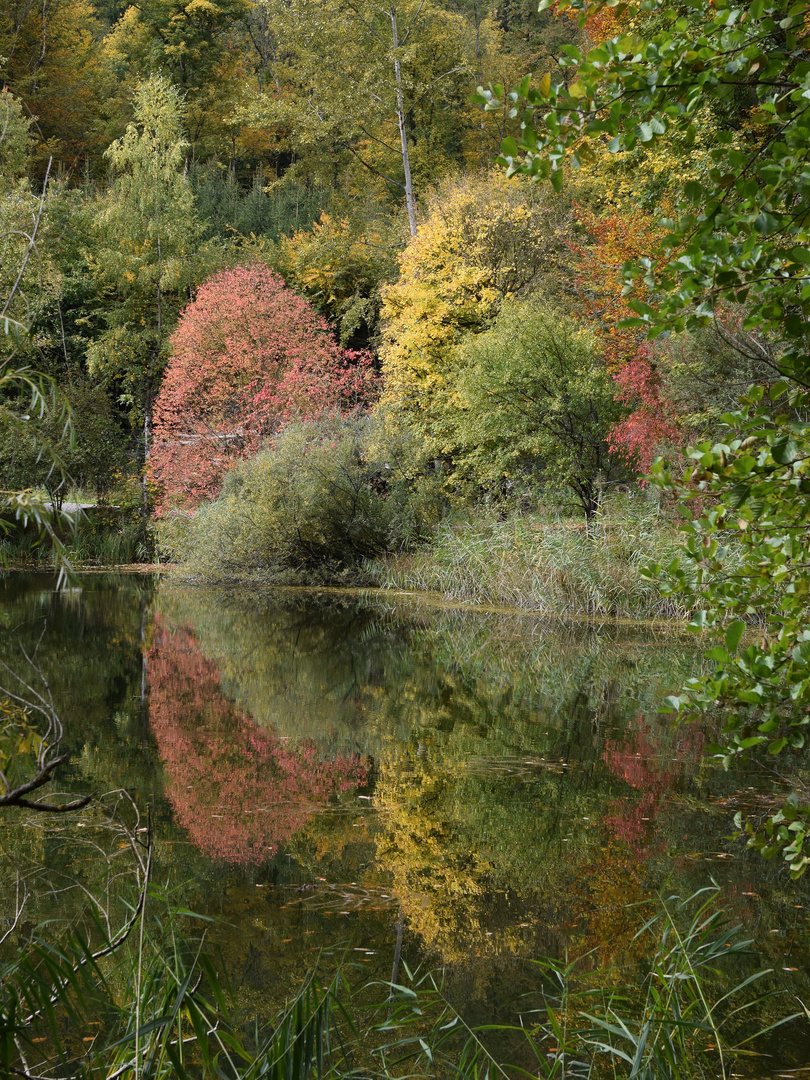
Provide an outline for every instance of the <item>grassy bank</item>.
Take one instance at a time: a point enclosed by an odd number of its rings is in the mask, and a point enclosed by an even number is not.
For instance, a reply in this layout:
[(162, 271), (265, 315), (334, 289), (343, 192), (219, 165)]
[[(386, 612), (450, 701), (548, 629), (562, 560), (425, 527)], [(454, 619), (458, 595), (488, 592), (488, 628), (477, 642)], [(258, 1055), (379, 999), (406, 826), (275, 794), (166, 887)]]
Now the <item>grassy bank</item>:
[(677, 528), (654, 494), (637, 489), (604, 497), (597, 513), (587, 522), (570, 497), (547, 488), (512, 496), (511, 510), (502, 500), (483, 500), (481, 490), (454, 486), (441, 470), (426, 466), (415, 475), (406, 465), (411, 450), (371, 418), (330, 415), (315, 423), (288, 425), (271, 444), (227, 473), (221, 494), (191, 511), (166, 511), (153, 523), (161, 558), (181, 566), (181, 574), (191, 581), (214, 584), (371, 586), (437, 594), (451, 601), (591, 617), (668, 618), (683, 614), (674, 601), (661, 599), (656, 586), (644, 580), (641, 570), (650, 563), (669, 564), (680, 548)]
[(657, 504), (643, 497), (616, 496), (605, 501), (601, 512), (586, 526), (584, 520), (558, 517), (549, 510), (499, 519), (481, 514), (461, 523), (444, 523), (437, 528), (434, 542), (414, 552), (390, 556), (369, 564), (371, 576), (380, 587), (441, 594), (446, 600), (505, 606), (548, 613), (639, 618), (683, 616), (684, 610), (671, 598), (661, 598), (655, 585), (644, 580), (640, 569), (650, 562), (668, 563), (676, 554), (680, 540), (676, 528), (660, 511)]
[[(75, 567), (101, 567), (150, 562), (154, 554), (154, 546), (148, 523), (144, 518), (140, 506), (90, 506), (72, 515), (73, 527), (63, 521), (55, 521), (56, 533), (63, 547), (65, 557)], [(55, 565), (55, 553), (51, 544), (43, 541), (43, 536), (32, 523), (24, 524), (11, 519), (0, 542), (0, 556), (6, 566), (29, 569), (48, 569)]]

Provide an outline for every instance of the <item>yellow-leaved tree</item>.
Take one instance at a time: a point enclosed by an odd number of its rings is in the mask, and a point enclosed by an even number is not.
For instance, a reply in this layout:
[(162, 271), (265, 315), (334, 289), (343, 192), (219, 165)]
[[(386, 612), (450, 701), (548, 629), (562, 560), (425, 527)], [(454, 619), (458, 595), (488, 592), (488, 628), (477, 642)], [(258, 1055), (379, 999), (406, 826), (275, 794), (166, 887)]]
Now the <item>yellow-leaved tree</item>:
[(522, 180), (517, 182), (498, 173), (473, 179), (469, 177), (439, 185), (429, 203), (427, 216), (400, 258), (400, 274), (397, 282), (383, 289), (382, 325), (383, 343), (381, 351), (385, 388), (380, 407), (415, 429), (423, 438), (427, 457), (453, 456), (455, 441), (454, 411), (463, 406), (454, 384), (461, 363), (459, 348), (468, 337), (489, 328), (506, 298), (530, 294), (552, 278), (558, 266), (566, 220), (559, 203), (543, 189)]

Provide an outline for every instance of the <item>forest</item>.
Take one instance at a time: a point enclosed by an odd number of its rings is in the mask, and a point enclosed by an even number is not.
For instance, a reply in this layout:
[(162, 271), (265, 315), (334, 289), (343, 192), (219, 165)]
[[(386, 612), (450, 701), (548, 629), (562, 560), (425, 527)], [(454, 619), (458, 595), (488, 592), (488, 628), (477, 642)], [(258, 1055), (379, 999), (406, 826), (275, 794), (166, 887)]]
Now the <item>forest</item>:
[[(621, 713), (625, 741), (605, 734), (600, 758), (613, 781), (647, 792), (632, 812), (603, 798), (600, 812), (626, 855), (655, 850), (645, 831), (691, 752), (734, 775), (777, 776), (778, 792), (738, 806), (732, 825), (738, 858), (763, 858), (796, 890), (810, 861), (810, 809), (804, 765), (810, 702), (810, 20), (805, 0), (494, 0), (5, 0), (0, 13), (0, 550), (5, 567), (64, 574), (141, 564), (198, 588), (378, 590), (384, 596), (421, 594), (476, 609), (692, 630), (700, 662), (678, 660), (651, 708), (692, 734), (654, 767), (651, 729)], [(229, 864), (256, 864), (309, 837), (311, 812), (371, 791), (390, 820), (377, 843), (412, 927), (427, 925), (447, 958), (456, 946), (390, 852), (422, 860), (434, 841), (400, 766), (442, 805), (447, 791), (419, 759), (423, 742), (370, 731), (392, 717), (363, 683), (364, 739), (337, 739), (328, 721), (294, 745), (276, 717), (254, 724), (276, 692), (230, 643), (203, 602), (164, 600), (121, 633), (142, 656), (140, 699), (166, 776), (165, 799), (198, 849)], [(220, 975), (206, 954), (175, 950), (166, 984), (169, 930), (148, 941), (155, 967), (146, 973), (143, 930), (153, 855), (138, 840), (145, 806), (127, 794), (127, 827), (93, 819), (132, 859), (128, 930), (118, 943), (109, 913), (66, 945), (30, 940), (0, 973), (0, 1076), (37, 1077), (20, 1046), (42, 1020), (49, 1076), (243, 1075), (347, 1075), (324, 1048), (346, 988), (306, 980), (291, 1007), (251, 1043), (225, 1011)], [(35, 693), (3, 652), (0, 703), (0, 811), (40, 810), (28, 796), (51, 781), (62, 726), (49, 690)], [(430, 1032), (408, 1011), (416, 990), (397, 986), (376, 1019), (382, 1074), (401, 1076), (405, 1061), (467, 1077), (498, 1067), (488, 1048), (441, 1034), (460, 1021), (435, 984), (413, 979), (440, 1015)], [(604, 1051), (631, 1076), (699, 1076), (723, 1037), (695, 976), (695, 996), (636, 1023), (632, 1052)], [(537, 1075), (600, 1076), (575, 1056), (629, 1032), (609, 1009), (571, 1042), (554, 1025), (564, 1005), (553, 1005), (543, 1038), (558, 1042), (553, 1057), (517, 1036)], [(736, 945), (701, 901), (686, 938), (668, 973)], [(98, 1059), (78, 1054), (63, 1018), (85, 1031), (104, 998), (110, 1036)], [(140, 924), (136, 987), (100, 964)], [(499, 855), (483, 870), (458, 870), (469, 899), (506, 886)], [(667, 1009), (694, 1009), (716, 1042), (695, 1051)], [(475, 649), (459, 630), (459, 683), (469, 689)], [(179, 925), (189, 913), (165, 893), (156, 903)], [(464, 702), (480, 728), (493, 723), (488, 706)], [(407, 672), (401, 685), (415, 709), (421, 684)], [(194, 1029), (194, 1058), (184, 1059), (182, 1023)], [(221, 826), (210, 792), (237, 815)], [(127, 1012), (127, 993), (160, 1019)]]

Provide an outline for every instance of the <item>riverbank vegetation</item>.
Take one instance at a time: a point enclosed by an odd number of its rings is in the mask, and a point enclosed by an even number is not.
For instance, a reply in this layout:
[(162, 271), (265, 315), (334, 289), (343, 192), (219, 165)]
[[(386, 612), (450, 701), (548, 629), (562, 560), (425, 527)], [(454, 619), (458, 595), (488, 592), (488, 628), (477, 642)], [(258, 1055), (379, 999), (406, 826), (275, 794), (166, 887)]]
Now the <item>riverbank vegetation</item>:
[[(703, 722), (714, 761), (802, 759), (810, 717), (810, 532), (810, 217), (807, 4), (787, 0), (652, 2), (635, 6), (579, 0), (474, 3), (222, 0), (218, 2), (61, 0), (51, 4), (10, 3), (0, 15), (0, 524), (5, 558), (37, 557), (43, 537), (59, 563), (163, 557), (180, 563), (185, 577), (208, 583), (368, 583), (483, 604), (602, 617), (678, 617), (712, 637), (705, 665), (663, 701), (669, 717)], [(80, 935), (38, 945), (27, 935), (0, 976), (0, 1069), (26, 1077), (103, 1070), (111, 1076), (218, 1073), (253, 1075), (328, 1073), (322, 1048), (332, 990), (297, 999), (259, 1050), (218, 1019), (226, 1010), (210, 965), (168, 967), (159, 935), (143, 944), (151, 855), (134, 828), (104, 822), (96, 826), (131, 854), (140, 892), (123, 903), (125, 936), (91, 945)], [(572, 1075), (594, 1047), (632, 1075), (694, 1075), (698, 1057), (722, 1046), (716, 1013), (673, 922), (644, 975), (650, 993), (626, 1022), (611, 997), (591, 1014), (585, 1042), (560, 1027), (556, 997), (535, 1029), (557, 1044), (536, 1054), (531, 1068)], [(1, 802), (39, 813), (27, 795), (50, 783), (57, 743), (52, 703), (23, 683), (29, 713), (5, 719)], [(803, 781), (777, 806), (736, 812), (736, 831), (794, 881), (810, 866), (810, 810)], [(87, 994), (113, 1042), (79, 1055), (64, 1019), (89, 1026), (72, 994)], [(461, 1042), (451, 1058), (455, 1073), (487, 1069), (477, 1043)], [(732, 937), (700, 938), (716, 924), (706, 913), (694, 933), (702, 955), (717, 959)], [(249, 731), (250, 744), (292, 771), (307, 764)], [(128, 976), (98, 964), (124, 946), (139, 945)], [(406, 988), (374, 1030), (387, 1032), (417, 998)], [(434, 1033), (413, 1060), (435, 1069), (446, 1035)], [(683, 1042), (688, 1010), (715, 1043)], [(78, 524), (66, 503), (81, 492), (93, 508)], [(311, 801), (343, 788), (312, 776)], [(6, 938), (22, 925), (23, 888)], [(31, 713), (51, 724), (44, 738), (31, 728)], [(32, 1023), (50, 1022), (41, 1052)], [(405, 801), (388, 776), (391, 807)]]

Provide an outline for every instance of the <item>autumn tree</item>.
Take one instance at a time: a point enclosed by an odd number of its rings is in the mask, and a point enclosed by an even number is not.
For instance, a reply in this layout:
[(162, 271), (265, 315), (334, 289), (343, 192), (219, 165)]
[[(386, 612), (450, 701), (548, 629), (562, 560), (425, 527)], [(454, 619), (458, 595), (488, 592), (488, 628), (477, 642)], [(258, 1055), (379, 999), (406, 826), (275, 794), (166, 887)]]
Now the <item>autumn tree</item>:
[(109, 100), (114, 88), (113, 73), (102, 60), (99, 45), (102, 29), (90, 0), (51, 0), (38, 4), (23, 0), (9, 0), (0, 7), (0, 69), (3, 81), (22, 102), (36, 138), (33, 164), (41, 177), (50, 157), (61, 168), (71, 170), (86, 158), (96, 158), (110, 140), (106, 132)]
[(25, 117), (21, 101), (6, 89), (0, 92), (0, 294), (2, 298), (0, 356), (16, 350), (29, 321), (32, 285), (35, 289), (35, 260), (31, 261), (32, 250), (31, 235), (40, 218), (40, 206), (26, 175), (32, 140), (29, 120)]
[(338, 326), (341, 343), (347, 343), (355, 334), (366, 339), (377, 330), (383, 285), (396, 276), (397, 231), (386, 221), (367, 224), (355, 223), (346, 217), (336, 218), (324, 211), (310, 229), (297, 229), (292, 237), (281, 239), (281, 268), (286, 277), (306, 295), (322, 313)]
[(104, 51), (107, 62), (125, 73), (124, 90), (128, 89), (136, 79), (148, 79), (153, 72), (161, 71), (183, 93), (186, 134), (191, 158), (196, 158), (205, 153), (226, 153), (232, 132), (228, 119), (239, 96), (240, 83), (249, 77), (250, 64), (247, 58), (247, 40), (242, 24), (253, 6), (246, 0), (205, 0), (146, 0), (129, 6), (105, 39)]
[(313, 417), (332, 410), (347, 411), (368, 399), (374, 382), (369, 355), (342, 350), (333, 339), (327, 323), (306, 300), (286, 288), (281, 278), (260, 263), (222, 271), (198, 289), (195, 300), (187, 307), (171, 339), (171, 358), (155, 410), (155, 442), (150, 473), (161, 489), (160, 506), (194, 506), (200, 499), (217, 495), (224, 472), (241, 459), (257, 451), (264, 440), (292, 418)]
[(458, 469), (492, 488), (507, 480), (532, 475), (548, 486), (570, 489), (588, 519), (598, 510), (601, 484), (623, 474), (609, 453), (608, 434), (623, 410), (615, 401), (612, 382), (599, 353), (599, 341), (594, 332), (574, 319), (537, 302), (508, 302), (490, 330), (471, 339), (461, 353), (464, 363), (457, 382)]
[(401, 255), (399, 280), (383, 290), (383, 344), (381, 350), (384, 380), (383, 407), (402, 418), (421, 435), (431, 456), (452, 455), (456, 436), (452, 415), (459, 406), (455, 378), (460, 368), (459, 347), (468, 335), (479, 333), (490, 325), (505, 299), (532, 291), (553, 273), (560, 245), (558, 213), (541, 193), (521, 181), (516, 184), (498, 175), (474, 180), (470, 178), (441, 185), (430, 203), (429, 213), (418, 234)]

